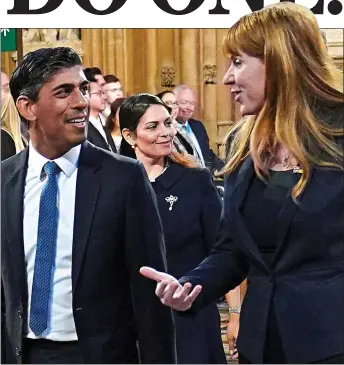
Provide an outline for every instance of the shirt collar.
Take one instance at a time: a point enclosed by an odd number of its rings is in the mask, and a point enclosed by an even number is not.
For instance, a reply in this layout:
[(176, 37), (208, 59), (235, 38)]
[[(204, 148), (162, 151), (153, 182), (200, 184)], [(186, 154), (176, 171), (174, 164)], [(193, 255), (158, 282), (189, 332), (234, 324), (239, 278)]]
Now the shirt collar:
[(98, 124), (101, 125), (102, 125), (101, 119), (99, 114), (98, 117), (95, 117), (90, 115), (89, 117), (89, 121), (94, 125)]
[[(58, 165), (65, 175), (69, 178), (78, 166), (78, 162), (81, 148), (81, 145), (77, 145), (69, 150), (69, 151), (62, 156), (54, 160), (53, 161)], [(44, 166), (50, 160), (43, 156), (38, 152), (34, 148), (31, 141), (29, 143), (29, 155), (28, 166), (32, 168), (35, 172), (35, 175), (39, 178), (41, 178), (41, 174)]]

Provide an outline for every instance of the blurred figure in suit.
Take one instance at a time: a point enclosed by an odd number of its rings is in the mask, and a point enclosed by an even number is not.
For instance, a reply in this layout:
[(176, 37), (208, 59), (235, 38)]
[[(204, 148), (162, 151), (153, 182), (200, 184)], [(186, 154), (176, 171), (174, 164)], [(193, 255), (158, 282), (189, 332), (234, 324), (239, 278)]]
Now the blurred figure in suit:
[(224, 166), (224, 162), (209, 148), (209, 138), (206, 130), (202, 122), (192, 118), (193, 115), (197, 106), (197, 100), (194, 91), (189, 87), (185, 85), (179, 85), (174, 89), (174, 93), (176, 96), (179, 108), (179, 112), (177, 116), (177, 120), (190, 138), (195, 149), (198, 157), (201, 161), (203, 167), (208, 167), (213, 172), (220, 169)]

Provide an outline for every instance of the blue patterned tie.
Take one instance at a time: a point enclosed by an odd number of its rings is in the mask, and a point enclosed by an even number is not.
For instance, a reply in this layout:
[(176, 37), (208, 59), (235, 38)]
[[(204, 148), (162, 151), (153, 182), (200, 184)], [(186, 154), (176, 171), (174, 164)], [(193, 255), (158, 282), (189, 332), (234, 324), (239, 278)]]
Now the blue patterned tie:
[(50, 302), (53, 274), (53, 269), (55, 265), (58, 218), (57, 199), (57, 193), (58, 189), (57, 180), (57, 175), (61, 170), (55, 162), (49, 161), (44, 166), (44, 170), (47, 176), (47, 181), (43, 187), (40, 199), (38, 230), (36, 252), (32, 290), (30, 316), (30, 327), (36, 336), (40, 336), (48, 327)]
[(191, 134), (191, 128), (189, 124), (185, 124), (184, 126), (188, 134)]

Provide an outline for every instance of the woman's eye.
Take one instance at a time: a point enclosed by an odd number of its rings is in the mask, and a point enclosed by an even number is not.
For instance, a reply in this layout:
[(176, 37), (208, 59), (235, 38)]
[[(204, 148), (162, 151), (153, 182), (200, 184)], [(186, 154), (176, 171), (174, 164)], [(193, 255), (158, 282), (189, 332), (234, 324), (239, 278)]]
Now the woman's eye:
[(169, 121), (164, 124), (167, 126), (171, 126), (172, 125), (172, 121)]
[(233, 63), (235, 66), (240, 66), (242, 64), (241, 60), (237, 59), (235, 59), (234, 58)]
[(152, 125), (148, 126), (148, 129), (155, 129), (156, 127), (156, 125)]

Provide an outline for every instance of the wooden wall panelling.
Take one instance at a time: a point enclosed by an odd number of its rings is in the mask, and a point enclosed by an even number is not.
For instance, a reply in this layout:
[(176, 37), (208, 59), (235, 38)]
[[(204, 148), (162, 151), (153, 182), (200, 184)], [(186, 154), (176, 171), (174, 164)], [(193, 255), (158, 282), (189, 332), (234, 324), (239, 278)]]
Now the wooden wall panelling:
[(200, 30), (202, 37), (201, 36), (202, 44), (202, 58), (201, 77), (202, 75), (200, 86), (201, 86), (203, 117), (203, 122), (207, 130), (210, 142), (210, 147), (216, 150), (217, 128), (217, 79), (216, 75), (217, 57), (217, 44), (216, 29), (203, 29)]
[(159, 66), (158, 53), (158, 49), (160, 45), (158, 42), (159, 34), (157, 29), (146, 29), (145, 32), (146, 43), (147, 47), (145, 49), (145, 85), (146, 87), (144, 91), (149, 93), (156, 94), (160, 90), (159, 85)]
[(158, 41), (157, 40), (158, 48), (158, 59), (159, 67), (158, 65), (157, 83), (156, 85), (159, 92), (164, 90), (171, 89), (175, 86), (175, 58), (174, 54), (175, 50), (174, 43), (174, 29), (157, 29)]
[[(198, 99), (199, 101), (199, 89), (200, 81), (199, 77), (200, 73), (199, 68), (200, 70), (199, 58), (200, 51), (199, 34), (200, 29), (180, 29), (180, 45), (179, 49), (180, 59), (180, 83), (190, 86), (196, 93)], [(199, 110), (196, 110), (195, 117), (197, 119), (201, 117), (201, 114)]]
[(174, 55), (175, 75), (175, 85), (179, 85), (181, 82), (181, 77), (180, 54), (180, 29), (173, 29), (173, 35)]

